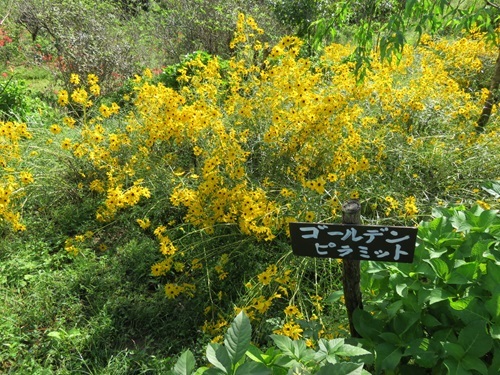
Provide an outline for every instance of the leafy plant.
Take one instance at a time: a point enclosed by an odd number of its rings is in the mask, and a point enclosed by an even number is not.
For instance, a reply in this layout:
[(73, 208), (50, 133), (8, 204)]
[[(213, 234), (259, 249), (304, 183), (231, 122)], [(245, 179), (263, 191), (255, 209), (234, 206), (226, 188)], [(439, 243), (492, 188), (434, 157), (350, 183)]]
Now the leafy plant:
[(439, 373), (462, 374), (496, 374), (500, 366), (500, 254), (500, 217), (497, 210), (485, 210), (478, 206), (468, 209), (461, 207), (434, 210), (433, 219), (420, 225), (418, 245), (416, 249), (414, 262), (410, 264), (389, 265), (382, 263), (367, 263), (363, 273), (363, 287), (373, 297), (365, 303), (366, 310), (357, 310), (354, 315), (355, 327), (363, 338), (362, 343), (375, 351), (375, 373), (415, 373), (433, 370)]
[(224, 337), (224, 345), (216, 343), (210, 343), (206, 349), (206, 356), (212, 367), (200, 367), (195, 371), (195, 359), (193, 353), (189, 350), (182, 353), (170, 374), (174, 375), (203, 374), (243, 374), (247, 375), (266, 374), (283, 374), (300, 372), (302, 374), (363, 374), (363, 361), (370, 361), (371, 353), (361, 347), (348, 344), (342, 338), (330, 340), (319, 339), (317, 350), (307, 347), (305, 340), (293, 340), (288, 337), (280, 335), (270, 335), (275, 345), (263, 352), (251, 343), (252, 331), (250, 321), (244, 313), (240, 312), (235, 318)]

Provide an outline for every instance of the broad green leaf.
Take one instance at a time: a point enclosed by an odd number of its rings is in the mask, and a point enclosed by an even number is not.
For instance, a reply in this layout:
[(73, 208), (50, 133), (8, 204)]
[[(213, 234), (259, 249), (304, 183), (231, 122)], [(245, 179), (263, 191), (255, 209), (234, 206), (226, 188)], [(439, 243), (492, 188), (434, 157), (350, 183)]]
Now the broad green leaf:
[(185, 350), (187, 351), (183, 352), (177, 361), (173, 369), (173, 373), (176, 375), (188, 375), (192, 374), (195, 368), (195, 359), (193, 353), (189, 350)]
[(404, 353), (405, 356), (410, 356), (414, 359), (415, 363), (422, 367), (427, 368), (432, 368), (436, 366), (439, 356), (437, 352), (431, 347), (430, 342), (428, 338), (419, 338), (411, 341)]
[(288, 356), (292, 358), (296, 358), (297, 357), (295, 353), (294, 354), (294, 349), (293, 342), (289, 337), (281, 335), (277, 335), (273, 334), (274, 335), (270, 335), (270, 336), (276, 345), (282, 352), (283, 354)]
[(492, 296), (490, 300), (488, 300), (485, 304), (485, 306), (487, 310), (491, 315), (492, 316), (494, 321), (499, 321), (500, 315), (500, 295), (496, 295)]
[(396, 293), (403, 298), (407, 296), (408, 292), (408, 290), (407, 285), (403, 284), (397, 284), (395, 290), (396, 288)]
[(401, 300), (397, 300), (386, 307), (386, 311), (388, 315), (389, 318), (393, 318), (399, 312), (403, 305), (403, 301)]
[(454, 300), (450, 298), (449, 303), (450, 303), (450, 307), (458, 311), (466, 310), (474, 299), (476, 298), (472, 296), (456, 300)]
[(495, 198), (500, 198), (500, 181), (491, 181), (493, 182), (488, 182), (483, 185), (482, 188), (482, 189), (490, 194)]
[(495, 242), (491, 239), (483, 239), (474, 243), (471, 250), (471, 254), (473, 257), (481, 259), (485, 253), (489, 251), (489, 247)]
[(451, 357), (458, 361), (462, 358), (463, 358), (465, 354), (465, 350), (461, 344), (449, 342), (443, 342), (443, 347), (447, 356)]
[(500, 284), (500, 273), (499, 271), (500, 267), (493, 262), (489, 260), (486, 265), (486, 274), (483, 278), (483, 287), (489, 291), (493, 294), (498, 293), (498, 288)]
[(378, 341), (379, 335), (384, 332), (384, 323), (379, 320), (374, 318), (371, 314), (364, 310), (356, 309), (353, 314), (353, 322), (356, 330), (363, 338), (370, 339), (374, 341)]
[(470, 375), (470, 371), (469, 371), (462, 366), (462, 365), (457, 359), (453, 358), (446, 358), (443, 363), (445, 367), (446, 367), (448, 371), (447, 374), (450, 375)]
[(431, 259), (428, 261), (431, 266), (435, 272), (437, 276), (441, 278), (442, 279), (446, 279), (447, 276), (449, 272), (449, 268), (445, 261), (439, 258), (433, 258), (435, 259)]
[(401, 338), (396, 334), (392, 332), (384, 332), (379, 335), (379, 336), (382, 340), (388, 343), (399, 346), (400, 344), (401, 346)]
[(478, 320), (470, 323), (463, 329), (460, 332), (458, 338), (458, 342), (464, 349), (467, 354), (472, 356), (481, 357), (490, 351), (493, 345), (493, 341), (491, 337), (488, 333), (486, 329), (486, 322)]
[(363, 364), (358, 364), (347, 362), (340, 363), (332, 364), (329, 363), (321, 367), (317, 373), (316, 371), (316, 375), (362, 375), (363, 373)]
[[(209, 367), (211, 368), (207, 368), (199, 373), (205, 375), (222, 375), (226, 374), (226, 372), (214, 367)], [(198, 371), (194, 374), (198, 375), (198, 372), (200, 371), (196, 370)]]
[(420, 321), (421, 317), (421, 312), (414, 312), (404, 311), (397, 315), (396, 316), (393, 321), (394, 332), (398, 335), (401, 336), (413, 328), (416, 323)]
[(465, 357), (461, 359), (460, 364), (466, 369), (471, 371), (472, 370), (479, 372), (481, 374), (486, 375), (488, 374), (488, 370), (484, 362), (479, 358), (474, 356), (468, 355), (465, 356)]
[(270, 357), (265, 355), (264, 355), (260, 349), (255, 346), (251, 344), (250, 344), (246, 352), (246, 354), (252, 361), (266, 364), (270, 363), (266, 360)]
[(468, 231), (474, 227), (473, 223), (470, 222), (467, 217), (464, 211), (457, 211), (454, 216), (450, 220), (454, 228), (459, 232), (464, 232)]
[(399, 364), (403, 353), (401, 348), (397, 346), (386, 343), (382, 343), (377, 345), (375, 349), (376, 353), (376, 357), (375, 364), (378, 371), (383, 373), (387, 372), (391, 372), (395, 370)]
[(207, 358), (212, 365), (219, 369), (226, 374), (230, 374), (232, 365), (230, 356), (225, 347), (219, 344), (215, 343), (209, 343), (206, 350), (206, 354)]
[(332, 293), (325, 299), (325, 303), (330, 304), (335, 302), (339, 300), (344, 295), (344, 291), (343, 290), (339, 290)]
[(239, 366), (236, 371), (234, 375), (268, 375), (272, 374), (272, 370), (268, 368), (264, 364), (256, 362), (246, 362)]
[(60, 340), (62, 337), (61, 332), (57, 331), (52, 331), (48, 333), (47, 336), (54, 338), (58, 340)]
[(338, 350), (336, 353), (338, 356), (347, 357), (354, 357), (366, 355), (371, 355), (371, 352), (368, 351), (360, 347), (351, 345), (349, 344), (343, 344)]
[(446, 281), (449, 284), (453, 284), (460, 285), (469, 283), (473, 281), (477, 278), (477, 262), (469, 262), (471, 263), (466, 263), (452, 269)]
[(232, 323), (225, 335), (224, 342), (225, 346), (234, 366), (244, 355), (248, 348), (250, 344), (251, 338), (251, 331), (252, 331), (250, 322), (248, 318), (242, 310), (235, 318)]
[(427, 299), (430, 305), (446, 300), (454, 295), (451, 294), (451, 293), (440, 288), (436, 288), (430, 291)]
[(427, 327), (431, 328), (441, 326), (442, 323), (432, 315), (430, 314), (424, 314), (421, 319), (422, 322), (425, 327)]
[(490, 328), (490, 334), (493, 339), (500, 340), (500, 326), (498, 325), (492, 325)]
[(478, 227), (478, 231), (485, 231), (492, 225), (495, 220), (498, 220), (498, 211), (492, 210), (485, 210), (480, 214), (479, 219), (477, 224), (479, 228)]

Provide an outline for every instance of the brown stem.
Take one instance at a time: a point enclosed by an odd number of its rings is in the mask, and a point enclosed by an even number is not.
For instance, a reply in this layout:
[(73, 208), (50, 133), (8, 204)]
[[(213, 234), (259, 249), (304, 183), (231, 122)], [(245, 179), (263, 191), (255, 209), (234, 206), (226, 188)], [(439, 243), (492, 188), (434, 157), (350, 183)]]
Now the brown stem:
[[(352, 337), (360, 338), (361, 336), (356, 330), (353, 323), (353, 314), (355, 309), (363, 309), (362, 298), (360, 287), (360, 262), (357, 260), (353, 260), (343, 259), (343, 284), (344, 296), (350, 327), (350, 332)], [(357, 200), (352, 200), (343, 204), (342, 211), (342, 224), (361, 224), (360, 211), (361, 206)]]

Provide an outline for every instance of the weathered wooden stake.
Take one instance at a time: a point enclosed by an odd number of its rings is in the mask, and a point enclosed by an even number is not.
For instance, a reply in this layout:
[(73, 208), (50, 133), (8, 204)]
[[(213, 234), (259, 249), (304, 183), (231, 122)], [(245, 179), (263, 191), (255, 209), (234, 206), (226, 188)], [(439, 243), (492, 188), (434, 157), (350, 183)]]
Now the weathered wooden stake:
[[(345, 302), (347, 310), (351, 336), (354, 337), (361, 337), (354, 327), (353, 320), (353, 313), (356, 308), (363, 309), (361, 292), (360, 287), (360, 260), (353, 260), (343, 259), (343, 286)], [(361, 224), (360, 213), (361, 206), (357, 200), (350, 200), (342, 205), (342, 224)]]

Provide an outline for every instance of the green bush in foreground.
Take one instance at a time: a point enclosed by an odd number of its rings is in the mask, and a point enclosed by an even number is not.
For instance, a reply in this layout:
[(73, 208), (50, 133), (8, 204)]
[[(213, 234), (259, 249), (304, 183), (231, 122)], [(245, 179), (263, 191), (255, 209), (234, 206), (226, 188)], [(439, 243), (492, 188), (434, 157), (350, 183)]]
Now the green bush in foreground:
[(436, 209), (433, 214), (434, 219), (420, 224), (418, 245), (413, 263), (393, 265), (382, 263), (367, 262), (362, 273), (364, 286), (371, 296), (365, 304), (365, 311), (355, 311), (354, 320), (356, 328), (363, 338), (360, 342), (375, 353), (375, 368), (377, 373), (418, 373), (463, 374), (497, 374), (500, 366), (500, 217), (497, 210), (484, 210), (477, 205), (471, 209), (460, 207), (445, 209)]

